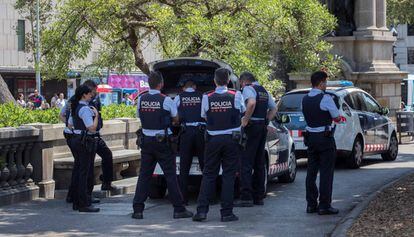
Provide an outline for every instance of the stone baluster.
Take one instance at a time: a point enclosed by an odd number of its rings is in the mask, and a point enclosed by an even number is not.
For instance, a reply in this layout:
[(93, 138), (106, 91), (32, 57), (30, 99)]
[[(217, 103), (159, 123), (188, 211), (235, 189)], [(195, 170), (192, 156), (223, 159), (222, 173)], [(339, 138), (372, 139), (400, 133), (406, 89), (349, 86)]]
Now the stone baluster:
[(17, 172), (16, 162), (15, 164), (16, 151), (18, 146), (17, 144), (13, 144), (9, 150), (8, 155), (8, 166), (10, 173), (8, 180), (9, 185), (11, 186), (15, 186), (17, 184), (16, 180)]
[(17, 167), (16, 183), (20, 185), (25, 183), (25, 180), (23, 179), (25, 172), (25, 167), (23, 164), (23, 152), (25, 148), (26, 144), (25, 143), (21, 143), (17, 148), (16, 156), (16, 169)]
[(9, 179), (10, 173), (9, 169), (8, 168), (8, 161), (7, 157), (10, 146), (11, 145), (4, 145), (6, 146), (2, 146), (1, 153), (1, 157), (5, 163), (1, 169), (0, 184), (0, 188), (3, 189), (8, 189), (9, 187), (9, 185), (7, 181)]
[(31, 176), (33, 171), (33, 167), (31, 164), (31, 156), (33, 147), (33, 143), (29, 143), (25, 145), (27, 146), (26, 147), (24, 151), (23, 161), (23, 165), (25, 168), (24, 178), (25, 182), (32, 182)]

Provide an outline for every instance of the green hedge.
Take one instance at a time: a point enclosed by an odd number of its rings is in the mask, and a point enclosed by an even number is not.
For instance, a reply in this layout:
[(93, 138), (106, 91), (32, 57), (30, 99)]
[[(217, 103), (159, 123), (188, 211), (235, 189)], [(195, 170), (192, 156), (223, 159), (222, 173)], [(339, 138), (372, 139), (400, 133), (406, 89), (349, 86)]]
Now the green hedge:
[[(53, 124), (60, 123), (59, 116), (60, 110), (55, 108), (46, 110), (29, 110), (16, 105), (12, 103), (6, 104), (0, 104), (0, 127), (17, 127), (25, 124), (38, 122), (41, 123), (48, 123)], [(123, 104), (119, 105), (114, 104), (109, 106), (104, 106), (102, 109), (102, 118), (106, 120), (123, 117), (128, 117), (132, 118), (136, 117), (136, 106), (127, 106)]]

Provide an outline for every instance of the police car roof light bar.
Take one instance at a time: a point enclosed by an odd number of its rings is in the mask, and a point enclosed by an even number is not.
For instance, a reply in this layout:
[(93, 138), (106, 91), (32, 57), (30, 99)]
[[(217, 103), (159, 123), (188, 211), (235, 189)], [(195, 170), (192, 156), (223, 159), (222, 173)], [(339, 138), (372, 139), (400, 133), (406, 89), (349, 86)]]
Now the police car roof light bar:
[(347, 87), (354, 86), (353, 82), (345, 80), (340, 80), (336, 81), (327, 81), (327, 86), (345, 87)]

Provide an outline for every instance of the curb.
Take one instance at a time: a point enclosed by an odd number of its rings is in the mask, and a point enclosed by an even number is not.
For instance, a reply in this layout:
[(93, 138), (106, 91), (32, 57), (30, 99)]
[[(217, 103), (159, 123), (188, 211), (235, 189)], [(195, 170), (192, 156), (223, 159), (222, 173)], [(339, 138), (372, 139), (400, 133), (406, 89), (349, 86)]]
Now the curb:
[(412, 171), (408, 171), (396, 179), (391, 181), (388, 183), (384, 185), (378, 190), (368, 195), (368, 197), (363, 201), (359, 203), (346, 215), (342, 218), (332, 231), (330, 235), (332, 237), (342, 237), (347, 236), (347, 231), (351, 228), (355, 221), (359, 216), (367, 207), (371, 201), (375, 199), (380, 193), (389, 187), (400, 181), (413, 173)]

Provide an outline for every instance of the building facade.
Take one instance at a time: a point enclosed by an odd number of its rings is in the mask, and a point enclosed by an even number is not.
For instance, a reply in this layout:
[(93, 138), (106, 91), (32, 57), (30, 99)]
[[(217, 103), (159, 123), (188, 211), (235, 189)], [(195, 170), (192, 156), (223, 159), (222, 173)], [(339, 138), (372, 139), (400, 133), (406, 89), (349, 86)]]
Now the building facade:
[[(25, 42), (25, 35), (31, 32), (31, 25), (29, 21), (24, 19), (14, 7), (15, 0), (0, 0), (0, 74), (7, 84), (12, 94), (16, 97), (19, 93), (23, 93), (26, 97), (35, 91), (36, 85), (34, 65), (33, 54), (27, 51), (27, 42)], [(62, 93), (67, 94), (68, 88), (74, 89), (80, 80), (52, 80), (42, 81), (42, 93), (49, 102), (54, 93)], [(99, 53), (102, 43), (97, 39), (93, 41), (92, 49), (85, 59), (79, 60), (72, 66), (72, 70), (82, 72), (84, 68), (92, 64), (99, 57)], [(157, 39), (155, 39), (150, 42), (145, 43), (144, 56), (148, 62), (160, 59), (161, 57), (156, 48)]]
[(400, 69), (409, 73), (408, 80), (404, 80), (402, 84), (402, 101), (407, 105), (413, 106), (413, 102), (414, 80), (414, 25), (401, 24), (397, 26), (396, 31), (397, 36), (397, 40), (395, 44), (394, 51), (395, 63)]

